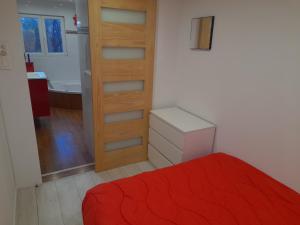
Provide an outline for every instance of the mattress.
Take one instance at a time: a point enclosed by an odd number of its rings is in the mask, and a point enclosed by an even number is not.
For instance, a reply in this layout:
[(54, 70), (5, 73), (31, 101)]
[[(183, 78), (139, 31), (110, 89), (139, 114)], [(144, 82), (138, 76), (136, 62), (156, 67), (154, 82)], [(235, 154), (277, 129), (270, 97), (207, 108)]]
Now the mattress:
[(215, 154), (171, 167), (141, 174), (136, 176), (100, 185), (88, 191), (83, 202), (83, 217), (85, 225), (300, 225), (300, 195), (292, 190), (241, 160), (225, 154)]

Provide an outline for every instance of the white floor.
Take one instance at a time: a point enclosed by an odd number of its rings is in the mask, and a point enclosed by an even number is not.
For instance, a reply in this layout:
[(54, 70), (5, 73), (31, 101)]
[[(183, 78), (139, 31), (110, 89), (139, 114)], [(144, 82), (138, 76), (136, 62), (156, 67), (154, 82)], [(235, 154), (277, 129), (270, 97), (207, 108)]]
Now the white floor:
[(135, 164), (100, 173), (90, 172), (84, 174), (73, 176), (50, 182), (45, 183), (37, 188), (33, 188), (23, 189), (18, 192), (17, 205), (17, 225), (82, 225), (81, 204), (87, 190), (98, 184), (104, 183), (122, 178), (132, 176), (147, 171), (153, 170), (155, 168), (148, 162), (143, 162)]

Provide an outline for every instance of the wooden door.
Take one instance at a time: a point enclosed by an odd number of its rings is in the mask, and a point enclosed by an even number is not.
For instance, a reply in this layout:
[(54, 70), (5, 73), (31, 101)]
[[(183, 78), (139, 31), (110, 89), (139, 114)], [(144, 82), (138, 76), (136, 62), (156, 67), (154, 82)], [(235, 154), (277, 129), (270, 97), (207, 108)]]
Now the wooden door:
[(100, 171), (117, 167), (136, 162), (147, 160), (148, 129), (149, 127), (149, 114), (152, 104), (152, 91), (154, 59), (156, 15), (156, 0), (89, 0), (89, 16), (90, 38), (92, 76), (93, 86), (93, 102), (95, 153), (96, 171)]

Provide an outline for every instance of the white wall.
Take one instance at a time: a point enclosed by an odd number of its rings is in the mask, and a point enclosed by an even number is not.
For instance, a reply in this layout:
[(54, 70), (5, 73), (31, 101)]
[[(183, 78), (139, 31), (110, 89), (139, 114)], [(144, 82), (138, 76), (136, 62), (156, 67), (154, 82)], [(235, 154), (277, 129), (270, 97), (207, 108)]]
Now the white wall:
[(76, 13), (77, 15), (79, 24), (77, 25), (80, 27), (88, 27), (88, 0), (75, 0)]
[[(169, 67), (176, 64), (176, 70), (179, 76), (178, 91), (170, 94), (177, 94), (179, 105), (217, 124), (218, 128), (216, 142), (216, 151), (230, 153), (245, 160), (295, 189), (300, 191), (300, 140), (299, 136), (300, 132), (300, 78), (299, 74), (300, 68), (300, 31), (299, 27), (300, 15), (299, 11), (300, 2), (295, 0), (278, 1), (268, 0), (263, 1), (233, 0), (226, 1), (220, 0), (185, 0), (181, 10), (180, 23), (174, 22), (178, 27), (179, 38), (178, 43), (177, 61), (163, 65)], [(191, 19), (195, 17), (208, 16), (216, 16), (215, 30), (212, 51), (193, 51), (189, 49)], [(172, 82), (173, 74), (168, 71), (165, 80), (160, 85), (167, 85), (167, 80)], [(170, 13), (167, 7), (165, 14)]]
[[(41, 71), (46, 72), (49, 80), (54, 81), (80, 82), (79, 52), (78, 41), (78, 34), (66, 34), (67, 55), (53, 56), (38, 56), (32, 55), (32, 59), (35, 65), (35, 71)], [(18, 0), (18, 13), (37, 14), (42, 15), (63, 16), (65, 19), (65, 26), (66, 30), (77, 31), (76, 25), (74, 27), (73, 17), (75, 14), (75, 4), (72, 2), (67, 2), (61, 3), (54, 1), (38, 0), (34, 0), (29, 4), (23, 0)]]
[(1, 104), (0, 107), (0, 188), (0, 224), (7, 225), (14, 225), (14, 221), (16, 198), (16, 191), (13, 173), (12, 166), (8, 144), (6, 139), (6, 135), (2, 113)]
[(158, 0), (157, 18), (156, 49), (155, 65), (154, 84), (154, 89), (153, 91), (154, 95), (153, 104), (154, 108), (156, 108), (174, 105), (177, 99), (177, 90), (178, 78), (176, 72), (176, 64), (175, 64), (177, 52), (177, 38), (179, 33), (178, 26), (179, 21), (180, 17), (179, 17), (182, 5), (182, 0)]
[(11, 59), (11, 70), (0, 70), (0, 101), (2, 106), (5, 126), (6, 127), (8, 143), (11, 153), (16, 183), (17, 187), (26, 187), (41, 183), (41, 177), (38, 154), (31, 108), (28, 86), (27, 80), (25, 76), (25, 67), (22, 52), (23, 46), (22, 48), (21, 36), (18, 25), (16, 12), (17, 12), (15, 1), (7, 0), (1, 0), (0, 15), (0, 28), (1, 32), (0, 37), (0, 41), (4, 41), (8, 43), (9, 47), (9, 55)]

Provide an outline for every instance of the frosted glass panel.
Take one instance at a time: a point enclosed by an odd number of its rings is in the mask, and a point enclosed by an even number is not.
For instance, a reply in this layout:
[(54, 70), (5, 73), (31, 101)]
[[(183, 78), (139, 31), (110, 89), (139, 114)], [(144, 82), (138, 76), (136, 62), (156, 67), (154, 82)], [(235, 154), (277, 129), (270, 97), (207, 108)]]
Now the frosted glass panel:
[(144, 111), (142, 110), (138, 111), (128, 112), (121, 113), (117, 113), (105, 115), (105, 123), (111, 123), (124, 121), (140, 119), (144, 119), (143, 118)]
[(104, 86), (104, 92), (107, 93), (115, 92), (128, 91), (143, 91), (144, 89), (144, 81), (127, 81), (125, 82), (117, 82), (105, 83)]
[(145, 24), (146, 22), (146, 12), (118, 9), (106, 8), (102, 8), (101, 13), (102, 17), (102, 21), (107, 22), (118, 23), (137, 24)]
[(132, 147), (142, 145), (143, 141), (142, 142), (142, 137), (138, 138), (136, 138), (128, 140), (116, 142), (109, 143), (105, 145), (105, 150), (108, 151), (120, 150), (120, 149)]
[(145, 57), (145, 49), (143, 48), (103, 48), (102, 52), (104, 60), (105, 59), (144, 59)]

